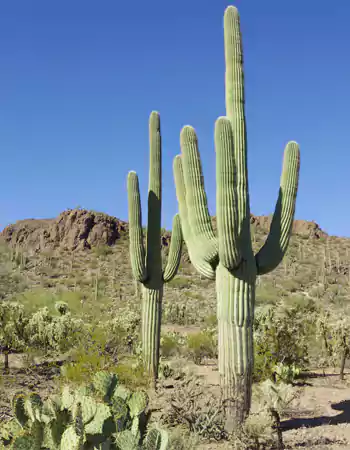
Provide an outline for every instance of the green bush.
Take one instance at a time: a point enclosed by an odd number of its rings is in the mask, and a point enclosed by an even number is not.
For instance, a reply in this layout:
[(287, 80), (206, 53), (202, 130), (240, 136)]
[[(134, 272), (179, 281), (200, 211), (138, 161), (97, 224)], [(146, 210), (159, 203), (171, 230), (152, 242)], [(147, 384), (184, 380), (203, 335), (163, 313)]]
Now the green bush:
[(275, 367), (282, 362), (284, 366), (293, 366), (296, 370), (304, 368), (308, 360), (308, 339), (310, 335), (312, 316), (307, 310), (298, 306), (286, 308), (282, 305), (275, 307), (264, 308), (256, 313), (254, 324), (255, 359), (254, 364), (254, 381), (261, 381), (272, 378), (275, 373)]
[(189, 355), (193, 360), (197, 364), (201, 364), (203, 358), (214, 358), (217, 354), (217, 350), (214, 337), (212, 333), (205, 331), (201, 331), (201, 332), (190, 334), (187, 339), (187, 346)]
[(172, 356), (175, 356), (179, 352), (177, 339), (173, 336), (169, 335), (166, 335), (161, 338), (161, 354), (163, 357), (168, 358)]

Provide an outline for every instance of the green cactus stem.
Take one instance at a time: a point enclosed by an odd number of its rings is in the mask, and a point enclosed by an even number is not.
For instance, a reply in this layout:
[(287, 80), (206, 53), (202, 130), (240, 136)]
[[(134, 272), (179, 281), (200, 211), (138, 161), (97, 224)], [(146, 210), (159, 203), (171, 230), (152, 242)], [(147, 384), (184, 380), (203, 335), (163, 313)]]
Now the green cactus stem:
[(142, 294), (142, 343), (144, 364), (155, 386), (158, 375), (161, 317), (163, 290), (163, 284), (170, 281), (176, 274), (180, 263), (182, 244), (182, 234), (179, 214), (174, 216), (173, 223), (173, 228), (168, 261), (164, 271), (162, 267), (161, 246), (161, 145), (160, 118), (158, 112), (152, 112), (149, 121), (150, 149), (149, 184), (148, 201), (148, 220), (146, 246), (144, 246), (142, 226), (142, 218), (138, 177), (132, 170), (128, 175), (128, 194), (130, 253), (132, 270), (134, 278), (143, 285)]
[(273, 270), (281, 261), (287, 249), (293, 224), (298, 183), (300, 158), (298, 145), (291, 141), (286, 146), (278, 199), (267, 240), (258, 253), (254, 256), (250, 233), (250, 212), (247, 167), (247, 145), (244, 106), (244, 86), (241, 36), (238, 10), (231, 5), (225, 11), (224, 20), (226, 75), (226, 117), (220, 117), (215, 123), (216, 172), (216, 197), (217, 235), (215, 235), (208, 209), (196, 134), (192, 127), (184, 127), (180, 136), (181, 154), (174, 159), (174, 175), (183, 235), (188, 248), (190, 259), (199, 273), (210, 279), (216, 279), (218, 328), (219, 369), (222, 389), (226, 402), (227, 427), (231, 428), (245, 419), (250, 410), (253, 363), (253, 328), (256, 278)]

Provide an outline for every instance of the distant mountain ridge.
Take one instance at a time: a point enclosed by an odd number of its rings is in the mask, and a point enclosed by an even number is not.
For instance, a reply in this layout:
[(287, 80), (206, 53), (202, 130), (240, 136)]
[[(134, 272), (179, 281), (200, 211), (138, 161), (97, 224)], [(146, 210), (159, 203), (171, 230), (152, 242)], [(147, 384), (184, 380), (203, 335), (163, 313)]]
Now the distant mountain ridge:
[[(69, 209), (59, 214), (58, 218), (48, 219), (31, 219), (21, 220), (6, 227), (0, 235), (8, 244), (28, 249), (34, 252), (38, 252), (49, 249), (60, 249), (70, 251), (88, 249), (100, 245), (114, 246), (118, 240), (128, 236), (128, 223), (117, 218), (106, 214), (83, 209)], [(316, 239), (328, 236), (317, 223), (300, 220), (295, 220), (293, 226), (293, 234)], [(251, 215), (251, 225), (267, 233), (271, 222), (271, 216), (257, 216)], [(164, 232), (162, 245), (167, 246), (171, 236), (171, 232)], [(216, 225), (214, 216), (212, 225)]]

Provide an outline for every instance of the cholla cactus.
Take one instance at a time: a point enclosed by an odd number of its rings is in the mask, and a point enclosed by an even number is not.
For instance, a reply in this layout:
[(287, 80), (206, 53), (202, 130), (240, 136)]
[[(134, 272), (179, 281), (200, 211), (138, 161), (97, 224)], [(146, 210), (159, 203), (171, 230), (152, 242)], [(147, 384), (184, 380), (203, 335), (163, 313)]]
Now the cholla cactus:
[(67, 310), (59, 316), (52, 316), (47, 307), (45, 307), (40, 309), (32, 315), (27, 325), (26, 330), (28, 337), (28, 341), (30, 345), (43, 347), (45, 350), (64, 351), (74, 344), (79, 332), (83, 329), (84, 323), (81, 319), (74, 318)]
[(350, 322), (348, 315), (345, 311), (342, 313), (333, 311), (329, 309), (330, 310), (321, 310), (317, 316), (316, 325), (317, 333), (323, 340), (324, 346), (327, 352), (327, 356), (334, 365), (340, 360), (340, 379), (344, 380), (344, 372), (346, 360), (350, 354)]
[(23, 350), (26, 346), (27, 341), (26, 336), (26, 327), (28, 323), (28, 317), (25, 313), (23, 305), (16, 302), (10, 302), (4, 301), (0, 303), (0, 349), (4, 355), (4, 364), (5, 370), (9, 370), (9, 354), (12, 351), (18, 351)]
[(106, 334), (108, 345), (112, 348), (119, 348), (120, 344), (131, 352), (135, 350), (135, 346), (137, 342), (139, 333), (140, 323), (140, 313), (128, 309), (120, 309), (117, 315), (103, 324), (103, 328)]
[(53, 396), (44, 401), (38, 395), (33, 393), (29, 395), (17, 394), (13, 400), (13, 411), (16, 419), (7, 428), (7, 438), (10, 434), (12, 444), (11, 448), (25, 450), (39, 450), (44, 447), (53, 450), (109, 449), (114, 450), (166, 450), (168, 446), (168, 437), (167, 432), (156, 427), (146, 431), (146, 417), (145, 413), (148, 403), (147, 394), (141, 391), (132, 392), (123, 386), (118, 385), (118, 380), (115, 374), (102, 371), (95, 374), (92, 385), (82, 386), (74, 391), (68, 386), (64, 386), (61, 396)]
[(152, 112), (149, 120), (150, 152), (147, 241), (145, 249), (143, 240), (142, 220), (138, 177), (135, 172), (128, 172), (128, 195), (130, 250), (131, 263), (134, 279), (143, 284), (142, 323), (142, 340), (144, 364), (155, 385), (158, 375), (160, 334), (163, 290), (163, 284), (170, 281), (176, 274), (180, 262), (182, 243), (182, 236), (179, 216), (175, 215), (173, 222), (173, 229), (169, 255), (166, 267), (162, 271), (161, 244), (161, 147), (160, 118), (158, 112)]
[(265, 408), (272, 418), (273, 424), (277, 434), (277, 449), (282, 450), (286, 447), (284, 447), (280, 416), (291, 402), (298, 396), (298, 392), (294, 391), (291, 385), (283, 382), (275, 383), (270, 380), (266, 380), (258, 386), (258, 394), (260, 394), (259, 404), (264, 408)]
[(218, 118), (215, 127), (217, 205), (216, 209), (218, 237), (214, 233), (208, 208), (195, 129), (189, 126), (183, 128), (180, 139), (181, 153), (174, 160), (174, 172), (182, 229), (192, 263), (199, 273), (208, 279), (216, 279), (219, 352), (219, 369), (224, 396), (227, 400), (228, 425), (232, 428), (234, 421), (242, 422), (250, 410), (253, 363), (253, 328), (255, 301), (255, 288), (257, 276), (270, 272), (280, 263), (287, 249), (292, 228), (297, 190), (300, 158), (298, 144), (290, 141), (286, 147), (278, 198), (268, 237), (265, 244), (255, 256), (253, 252), (250, 231), (250, 212), (247, 170), (247, 147), (244, 105), (244, 84), (242, 48), (239, 15), (236, 7), (230, 6), (225, 10), (224, 23), (226, 74), (226, 117)]
[(282, 382), (286, 384), (292, 384), (295, 380), (300, 374), (301, 373), (301, 369), (294, 364), (290, 365), (286, 365), (281, 362), (277, 364), (276, 364), (274, 368), (274, 372), (276, 379), (277, 382)]
[(65, 315), (69, 310), (68, 304), (67, 303), (62, 301), (59, 301), (55, 303), (55, 308), (61, 315)]

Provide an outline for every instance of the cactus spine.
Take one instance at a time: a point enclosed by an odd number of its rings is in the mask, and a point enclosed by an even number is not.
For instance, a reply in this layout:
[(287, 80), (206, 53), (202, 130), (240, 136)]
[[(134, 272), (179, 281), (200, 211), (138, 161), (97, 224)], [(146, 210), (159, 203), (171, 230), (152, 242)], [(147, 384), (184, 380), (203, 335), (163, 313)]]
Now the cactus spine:
[(131, 263), (134, 279), (142, 284), (142, 339), (143, 355), (145, 366), (154, 383), (158, 376), (161, 317), (161, 311), (163, 291), (163, 283), (171, 280), (176, 274), (180, 261), (182, 245), (182, 235), (179, 215), (175, 215), (173, 222), (173, 229), (168, 260), (165, 269), (162, 269), (161, 246), (161, 145), (160, 118), (158, 112), (152, 112), (149, 121), (150, 151), (148, 206), (148, 219), (146, 249), (143, 242), (142, 219), (138, 175), (132, 171), (128, 175), (128, 197), (129, 219), (130, 253)]
[(226, 74), (226, 117), (221, 117), (216, 121), (215, 130), (217, 201), (217, 237), (214, 233), (207, 205), (196, 133), (192, 127), (187, 126), (182, 129), (180, 138), (181, 152), (174, 160), (174, 174), (183, 234), (192, 263), (200, 274), (210, 279), (216, 279), (218, 327), (219, 367), (222, 388), (226, 403), (227, 426), (231, 428), (245, 419), (250, 410), (253, 363), (253, 341), (252, 328), (254, 316), (255, 286), (257, 276), (270, 272), (281, 262), (288, 246), (294, 215), (299, 173), (300, 158), (298, 145), (294, 142), (288, 142), (285, 151), (279, 194), (269, 234), (264, 245), (257, 254), (253, 254), (250, 231), (250, 213), (247, 171), (247, 151), (244, 100), (242, 49), (239, 16), (236, 7), (230, 6), (225, 10), (224, 23)]

